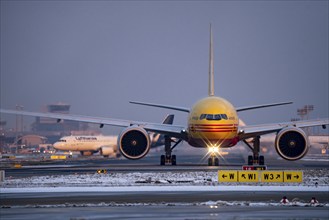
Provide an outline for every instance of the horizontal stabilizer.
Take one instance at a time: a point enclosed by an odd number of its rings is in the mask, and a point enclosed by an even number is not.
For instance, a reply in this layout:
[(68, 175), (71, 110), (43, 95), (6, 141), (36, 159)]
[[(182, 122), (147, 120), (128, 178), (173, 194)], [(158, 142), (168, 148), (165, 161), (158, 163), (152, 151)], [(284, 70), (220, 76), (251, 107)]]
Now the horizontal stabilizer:
[(294, 102), (282, 102), (280, 103), (273, 103), (269, 104), (257, 105), (253, 106), (241, 107), (236, 108), (236, 111), (239, 112), (249, 110), (263, 108), (277, 106), (291, 104)]
[(131, 101), (128, 103), (135, 104), (149, 106), (153, 107), (157, 107), (162, 108), (175, 110), (184, 112), (188, 112), (189, 114), (190, 110), (187, 108), (174, 106), (164, 105), (149, 103), (139, 102)]

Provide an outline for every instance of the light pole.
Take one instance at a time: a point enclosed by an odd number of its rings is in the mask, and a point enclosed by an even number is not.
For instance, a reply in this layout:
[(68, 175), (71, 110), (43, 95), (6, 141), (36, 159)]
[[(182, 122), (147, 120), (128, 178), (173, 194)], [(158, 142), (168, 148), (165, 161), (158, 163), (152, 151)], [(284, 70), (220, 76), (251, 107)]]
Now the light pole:
[[(303, 121), (305, 116), (307, 121), (309, 118), (310, 113), (314, 110), (314, 105), (305, 105), (303, 108), (297, 109), (297, 114), (301, 117), (301, 121), (302, 119)], [(306, 131), (308, 135), (309, 133), (309, 128), (306, 128)]]
[[(21, 115), (16, 115), (16, 135), (15, 139), (16, 147), (16, 153), (18, 153), (18, 140), (19, 132), (22, 132), (23, 122), (23, 116)], [(16, 106), (16, 110), (23, 110), (24, 108), (24, 106), (20, 105), (17, 104)]]

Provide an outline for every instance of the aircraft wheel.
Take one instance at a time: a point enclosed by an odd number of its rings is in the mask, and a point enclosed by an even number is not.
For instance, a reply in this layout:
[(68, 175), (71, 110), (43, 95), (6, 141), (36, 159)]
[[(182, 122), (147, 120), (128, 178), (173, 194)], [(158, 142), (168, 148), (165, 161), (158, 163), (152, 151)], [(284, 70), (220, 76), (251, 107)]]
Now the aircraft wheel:
[(253, 165), (253, 156), (249, 155), (248, 158), (248, 165)]
[(259, 165), (264, 165), (265, 163), (265, 161), (264, 156), (259, 156)]
[(165, 156), (163, 155), (161, 155), (160, 162), (161, 167), (162, 166), (165, 165)]
[(172, 165), (176, 165), (176, 155), (172, 155), (171, 161)]
[(214, 166), (219, 166), (219, 158), (216, 157), (214, 160)]
[(211, 158), (208, 158), (208, 166), (213, 166), (213, 158), (209, 157)]

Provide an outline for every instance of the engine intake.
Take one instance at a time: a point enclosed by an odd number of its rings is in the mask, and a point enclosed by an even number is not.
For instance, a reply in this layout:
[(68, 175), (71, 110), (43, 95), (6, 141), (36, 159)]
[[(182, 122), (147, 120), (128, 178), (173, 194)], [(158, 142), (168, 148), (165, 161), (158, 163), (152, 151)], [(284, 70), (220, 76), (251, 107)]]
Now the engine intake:
[(275, 142), (275, 147), (278, 154), (283, 158), (290, 161), (298, 160), (305, 156), (308, 151), (309, 147), (308, 137), (307, 136), (303, 130), (299, 128), (292, 128), (291, 127), (283, 129), (277, 134)]
[(149, 135), (145, 129), (136, 126), (132, 126), (127, 128), (123, 130), (119, 136), (118, 141), (119, 150), (124, 157), (134, 160), (143, 158), (149, 151), (150, 147), (150, 139)]

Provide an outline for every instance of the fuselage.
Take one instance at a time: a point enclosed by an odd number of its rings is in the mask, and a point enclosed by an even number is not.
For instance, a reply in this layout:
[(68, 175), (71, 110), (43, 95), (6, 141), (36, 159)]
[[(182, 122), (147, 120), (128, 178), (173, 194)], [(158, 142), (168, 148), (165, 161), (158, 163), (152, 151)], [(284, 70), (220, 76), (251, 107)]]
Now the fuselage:
[(114, 146), (116, 149), (117, 141), (117, 137), (115, 136), (68, 136), (61, 138), (59, 141), (54, 144), (54, 148), (58, 150), (71, 151), (97, 151), (103, 146)]
[(238, 129), (239, 119), (236, 111), (232, 104), (226, 100), (222, 98), (214, 96), (210, 96), (205, 98), (198, 101), (191, 109), (188, 120), (188, 142), (191, 146), (204, 148), (215, 147), (222, 148), (231, 147), (237, 144), (238, 140)]
[[(117, 136), (105, 136), (99, 135), (101, 136), (66, 136), (61, 138), (58, 141), (53, 144), (54, 148), (58, 150), (69, 151), (96, 151), (100, 150), (101, 147), (111, 147), (116, 150), (117, 148)], [(159, 134), (151, 134), (150, 137), (151, 143), (151, 147), (156, 147), (160, 146), (164, 144), (164, 141)]]

